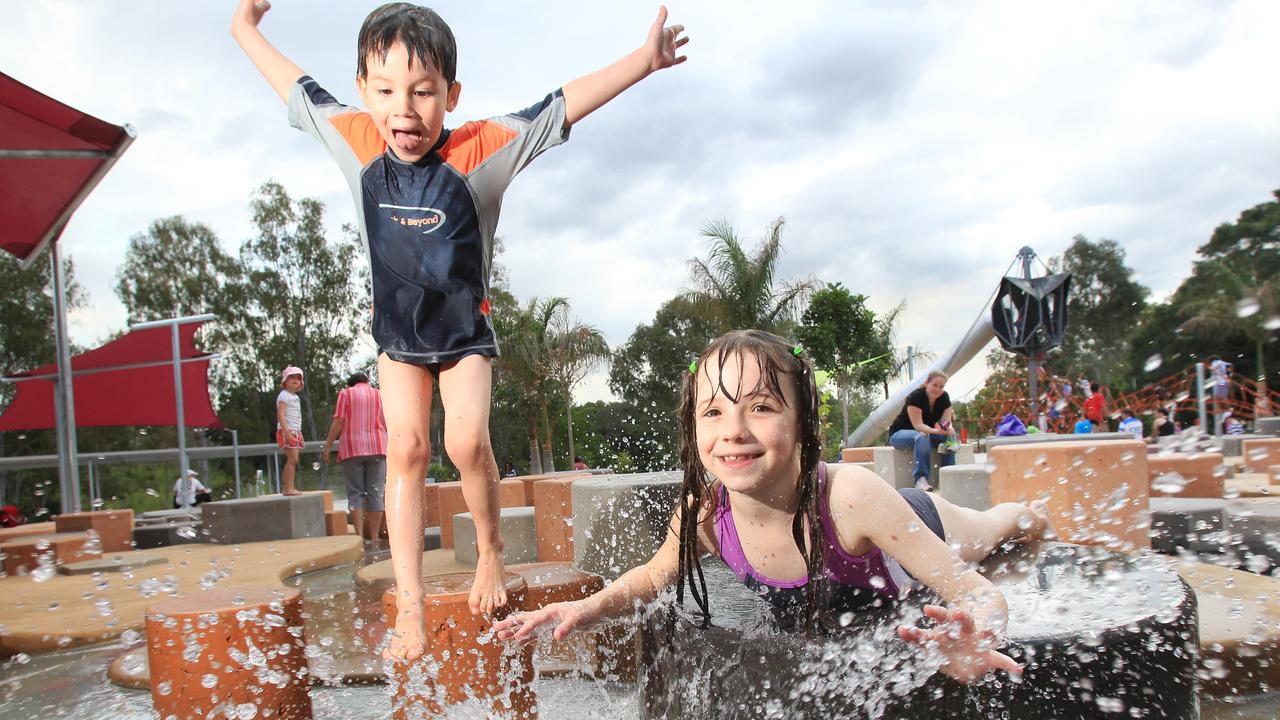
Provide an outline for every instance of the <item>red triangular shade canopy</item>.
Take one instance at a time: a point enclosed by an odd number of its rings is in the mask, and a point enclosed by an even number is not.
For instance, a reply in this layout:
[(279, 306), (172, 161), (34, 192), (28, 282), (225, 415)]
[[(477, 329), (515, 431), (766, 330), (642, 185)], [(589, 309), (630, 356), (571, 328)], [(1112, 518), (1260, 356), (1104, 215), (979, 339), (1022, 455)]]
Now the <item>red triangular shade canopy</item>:
[[(100, 347), (72, 358), (75, 423), (77, 427), (102, 426), (177, 426), (173, 375), (171, 330), (167, 326), (132, 331)], [(57, 365), (50, 364), (11, 377), (15, 378), (49, 376), (16, 383), (17, 396), (0, 417), (0, 431), (46, 429), (55, 428), (54, 393)], [(193, 336), (202, 323), (186, 323), (178, 326), (180, 358), (195, 360), (182, 363), (184, 422), (189, 427), (223, 427), (213, 410), (207, 386), (207, 371), (212, 355), (196, 349)]]
[(26, 264), (55, 236), (84, 198), (134, 138), (127, 128), (104, 122), (50, 98), (0, 72), (0, 247)]

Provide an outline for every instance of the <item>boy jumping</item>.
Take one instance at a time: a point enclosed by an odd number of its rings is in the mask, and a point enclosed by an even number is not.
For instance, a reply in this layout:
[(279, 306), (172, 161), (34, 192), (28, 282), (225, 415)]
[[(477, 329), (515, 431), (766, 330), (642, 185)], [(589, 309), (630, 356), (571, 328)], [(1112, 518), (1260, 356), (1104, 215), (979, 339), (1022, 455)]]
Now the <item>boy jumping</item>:
[(680, 25), (664, 27), (668, 11), (662, 6), (643, 46), (607, 67), (573, 81), (523, 111), (446, 130), (443, 117), (457, 106), (462, 85), (456, 81), (456, 44), (449, 26), (432, 10), (407, 3), (386, 4), (369, 14), (359, 32), (356, 83), (365, 111), (344, 106), (271, 45), (257, 28), (270, 3), (241, 0), (231, 23), (234, 38), (289, 109), (290, 123), (322, 142), (346, 175), (355, 199), (360, 233), (370, 256), (374, 304), (373, 334), (379, 348), (379, 376), (388, 431), (386, 509), (400, 609), (385, 657), (412, 660), (422, 655), (425, 631), (422, 610), (422, 485), (430, 458), (429, 411), (433, 382), (438, 382), (445, 417), (445, 451), (461, 471), (464, 498), (476, 521), (478, 564), (469, 602), (472, 613), (486, 613), (506, 603), (498, 512), (498, 474), (488, 432), (493, 357), (498, 355), (488, 296), (492, 247), (502, 194), (512, 178), (542, 151), (566, 141), (571, 126), (652, 72), (684, 62), (675, 52), (688, 42)]

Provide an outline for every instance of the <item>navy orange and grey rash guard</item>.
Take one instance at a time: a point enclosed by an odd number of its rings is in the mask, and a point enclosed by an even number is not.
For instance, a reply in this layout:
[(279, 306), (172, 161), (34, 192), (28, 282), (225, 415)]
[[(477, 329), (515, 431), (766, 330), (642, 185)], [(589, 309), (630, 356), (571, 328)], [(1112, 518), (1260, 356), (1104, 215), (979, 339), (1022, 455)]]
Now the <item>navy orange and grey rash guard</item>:
[(424, 365), (450, 362), (472, 354), (497, 356), (498, 344), (489, 315), (488, 293), (493, 244), (503, 193), (513, 177), (543, 151), (567, 140), (564, 97), (559, 89), (525, 110), (443, 131), (434, 148), (417, 163), (401, 161), (381, 138), (368, 113), (340, 104), (309, 76), (301, 77), (290, 93), (289, 116), (291, 125), (316, 137), (330, 152), (347, 179), (355, 200), (359, 232), (370, 257), (374, 308), (372, 332), (379, 349), (394, 360)]

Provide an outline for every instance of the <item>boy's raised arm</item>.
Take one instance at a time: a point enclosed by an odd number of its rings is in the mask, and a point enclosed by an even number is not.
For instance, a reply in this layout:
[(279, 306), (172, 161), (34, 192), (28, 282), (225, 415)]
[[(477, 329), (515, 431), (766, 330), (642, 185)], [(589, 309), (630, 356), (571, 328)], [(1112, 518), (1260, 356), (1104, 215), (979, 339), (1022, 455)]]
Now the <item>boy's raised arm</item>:
[(282, 100), (287, 103), (292, 87), (305, 72), (270, 44), (258, 29), (258, 25), (264, 15), (271, 7), (267, 0), (240, 0), (232, 20), (231, 33), (246, 54)]
[(676, 51), (688, 42), (688, 37), (680, 37), (684, 29), (682, 25), (665, 26), (668, 10), (661, 5), (656, 21), (651, 27), (645, 44), (607, 67), (572, 81), (562, 87), (566, 105), (566, 126), (570, 126), (600, 107), (652, 72), (683, 63), (686, 59), (684, 55), (677, 56)]

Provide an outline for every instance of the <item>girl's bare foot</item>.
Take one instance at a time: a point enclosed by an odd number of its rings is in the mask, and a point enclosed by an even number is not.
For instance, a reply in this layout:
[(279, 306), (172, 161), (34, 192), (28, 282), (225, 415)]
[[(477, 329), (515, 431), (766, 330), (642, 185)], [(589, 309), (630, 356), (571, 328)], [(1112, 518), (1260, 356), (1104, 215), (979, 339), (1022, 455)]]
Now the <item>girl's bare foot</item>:
[(504, 575), (504, 564), (501, 550), (479, 550), (475, 578), (469, 596), (468, 604), (472, 614), (488, 614), (507, 604)]
[(425, 640), (425, 624), (422, 600), (416, 600), (402, 595), (398, 599), (398, 610), (394, 628), (388, 634), (389, 641), (383, 652), (384, 659), (396, 661), (414, 661), (423, 655)]
[(287, 489), (282, 491), (282, 495), (287, 496), (298, 496), (303, 494), (302, 492), (295, 490), (291, 489)]
[(1052, 524), (1046, 502), (1042, 500), (1037, 500), (1029, 503), (1028, 507), (1036, 518), (1028, 535), (1032, 538), (1050, 541), (1058, 540), (1058, 536)]

